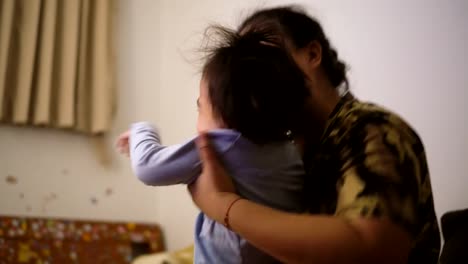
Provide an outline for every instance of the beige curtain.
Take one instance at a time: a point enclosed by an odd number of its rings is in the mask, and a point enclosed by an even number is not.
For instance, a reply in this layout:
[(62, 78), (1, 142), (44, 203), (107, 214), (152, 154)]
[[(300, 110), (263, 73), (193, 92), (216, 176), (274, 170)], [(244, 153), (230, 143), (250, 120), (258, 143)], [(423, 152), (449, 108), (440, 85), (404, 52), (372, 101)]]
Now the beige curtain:
[(115, 100), (112, 49), (112, 34), (114, 15), (113, 0), (0, 0), (0, 121), (4, 123), (62, 128), (93, 134), (98, 134), (108, 131), (111, 125)]

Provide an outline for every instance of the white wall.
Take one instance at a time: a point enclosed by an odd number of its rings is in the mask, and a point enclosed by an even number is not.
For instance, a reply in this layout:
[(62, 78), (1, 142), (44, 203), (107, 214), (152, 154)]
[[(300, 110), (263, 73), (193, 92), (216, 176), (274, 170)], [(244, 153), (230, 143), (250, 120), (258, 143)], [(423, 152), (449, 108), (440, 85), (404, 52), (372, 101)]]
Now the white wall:
[[(468, 207), (468, 194), (464, 191), (468, 184), (468, 120), (467, 114), (468, 48), (468, 2), (463, 0), (405, 0), (307, 1), (302, 1), (311, 13), (319, 18), (339, 52), (351, 66), (350, 76), (353, 90), (359, 97), (380, 103), (400, 113), (413, 124), (423, 139), (427, 149), (438, 215), (453, 209)], [(93, 144), (87, 138), (55, 131), (6, 127), (0, 125), (0, 214), (52, 216), (143, 221), (157, 221), (164, 229), (170, 250), (182, 247), (192, 242), (193, 223), (197, 212), (183, 186), (158, 188), (145, 187), (134, 179), (125, 158), (112, 154), (113, 163), (106, 168), (97, 161)], [(111, 136), (113, 138), (131, 122), (137, 120), (148, 120), (160, 125), (165, 143), (169, 144), (181, 141), (194, 133), (196, 114), (195, 100), (198, 92), (198, 76), (192, 51), (198, 47), (200, 34), (209, 22), (219, 22), (235, 26), (252, 10), (258, 7), (288, 3), (292, 1), (146, 0), (121, 0), (119, 7), (120, 19), (119, 24), (118, 51), (119, 109)], [(18, 177), (17, 185), (7, 184), (4, 179), (8, 174)], [(111, 187), (114, 191), (112, 195), (106, 197), (105, 189)], [(99, 200), (96, 206), (90, 202), (92, 196)], [(55, 192), (57, 199), (45, 202)]]

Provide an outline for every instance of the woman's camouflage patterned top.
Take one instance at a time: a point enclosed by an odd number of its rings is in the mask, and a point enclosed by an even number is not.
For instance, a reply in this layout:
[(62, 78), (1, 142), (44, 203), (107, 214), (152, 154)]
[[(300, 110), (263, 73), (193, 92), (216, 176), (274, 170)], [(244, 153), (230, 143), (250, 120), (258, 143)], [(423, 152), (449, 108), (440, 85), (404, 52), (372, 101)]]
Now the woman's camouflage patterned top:
[(437, 263), (440, 247), (440, 240), (428, 168), (424, 148), (420, 138), (410, 126), (397, 115), (375, 105), (358, 101), (350, 95), (342, 98), (328, 120), (319, 145), (314, 147), (306, 147), (304, 157), (309, 183), (307, 196), (310, 201), (312, 213), (323, 213), (347, 218), (360, 217), (385, 217), (404, 228), (413, 238), (414, 243), (408, 263)]

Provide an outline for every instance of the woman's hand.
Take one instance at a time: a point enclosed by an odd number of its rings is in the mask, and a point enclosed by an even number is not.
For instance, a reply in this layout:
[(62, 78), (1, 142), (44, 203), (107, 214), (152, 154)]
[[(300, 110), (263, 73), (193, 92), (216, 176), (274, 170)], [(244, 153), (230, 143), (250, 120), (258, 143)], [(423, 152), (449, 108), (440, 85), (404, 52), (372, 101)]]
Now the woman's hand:
[(188, 188), (194, 202), (200, 209), (202, 211), (211, 218), (219, 222), (223, 222), (225, 212), (230, 203), (239, 196), (235, 192), (235, 188), (231, 178), (227, 173), (221, 162), (218, 158), (215, 151), (211, 145), (207, 136), (208, 135), (201, 133), (196, 142), (202, 163), (202, 172), (195, 182), (191, 183)]
[(116, 147), (119, 153), (129, 156), (129, 142), (130, 132), (129, 130), (125, 132), (124, 132), (120, 135), (119, 136), (116, 142)]

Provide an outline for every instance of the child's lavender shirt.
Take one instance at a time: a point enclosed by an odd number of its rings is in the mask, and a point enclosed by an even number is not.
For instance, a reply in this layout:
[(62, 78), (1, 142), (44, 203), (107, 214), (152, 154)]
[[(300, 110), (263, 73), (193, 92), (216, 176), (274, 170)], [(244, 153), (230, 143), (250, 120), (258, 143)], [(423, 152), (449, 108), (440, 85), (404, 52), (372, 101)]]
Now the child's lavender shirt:
[[(301, 156), (294, 144), (287, 141), (261, 145), (252, 143), (236, 131), (227, 129), (217, 129), (208, 133), (211, 142), (232, 178), (239, 195), (252, 201), (277, 209), (290, 212), (304, 212), (304, 170)], [(136, 123), (131, 126), (130, 145), (130, 154), (133, 171), (140, 180), (148, 185), (158, 186), (180, 184), (187, 184), (195, 180), (201, 172), (201, 163), (195, 143), (195, 138), (181, 144), (169, 146), (163, 146), (158, 132), (149, 123)], [(279, 263), (276, 260), (257, 249), (236, 234), (215, 221), (200, 213), (197, 219), (195, 233), (195, 263), (222, 264), (257, 263)]]

